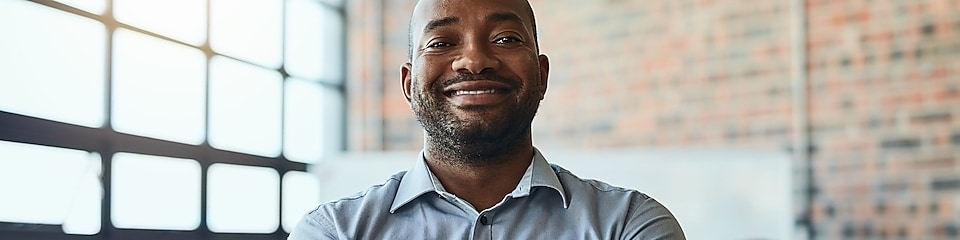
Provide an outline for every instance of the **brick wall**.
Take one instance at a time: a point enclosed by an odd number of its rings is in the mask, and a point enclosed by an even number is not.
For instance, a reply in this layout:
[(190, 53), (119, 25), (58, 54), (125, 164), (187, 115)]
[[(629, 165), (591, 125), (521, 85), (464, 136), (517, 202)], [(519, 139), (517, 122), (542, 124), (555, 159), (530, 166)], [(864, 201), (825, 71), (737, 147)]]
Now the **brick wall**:
[[(791, 11), (789, 1), (737, 0), (606, 0), (600, 1), (532, 0), (540, 27), (541, 50), (551, 58), (550, 86), (533, 128), (536, 146), (575, 148), (721, 147), (788, 151), (792, 143), (794, 114), (791, 84)], [(849, 0), (845, 1), (807, 0), (806, 47), (808, 62), (810, 136), (816, 151), (812, 154), (813, 182), (811, 217), (817, 239), (864, 238), (920, 239), (957, 238), (960, 226), (960, 150), (960, 58), (960, 0)], [(350, 60), (350, 150), (408, 150), (422, 147), (422, 130), (412, 116), (399, 88), (399, 70), (407, 55), (407, 22), (415, 1), (409, 0), (351, 1), (351, 39)]]
[(957, 165), (960, 127), (960, 91), (960, 1), (817, 1), (808, 1), (809, 18), (808, 25), (809, 78), (811, 92), (810, 111), (813, 141), (819, 148), (813, 159), (818, 193), (815, 197), (813, 219), (821, 235), (833, 238), (959, 239), (960, 169)]
[(542, 31), (542, 51), (553, 58), (548, 95), (534, 128), (536, 144), (596, 148), (618, 147), (695, 146), (733, 145), (746, 147), (781, 148), (789, 145), (791, 103), (789, 73), (789, 21), (785, 1), (726, 1), (687, 1), (666, 0), (658, 1), (534, 1)]

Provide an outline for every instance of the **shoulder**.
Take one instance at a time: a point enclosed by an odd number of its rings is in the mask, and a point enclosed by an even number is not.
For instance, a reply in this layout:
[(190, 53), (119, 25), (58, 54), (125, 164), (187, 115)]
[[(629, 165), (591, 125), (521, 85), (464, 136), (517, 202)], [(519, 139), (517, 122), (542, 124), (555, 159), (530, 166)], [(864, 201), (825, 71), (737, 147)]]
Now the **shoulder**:
[(583, 207), (604, 213), (608, 216), (619, 216), (617, 221), (623, 223), (623, 236), (631, 236), (627, 239), (684, 239), (679, 223), (672, 213), (660, 202), (648, 195), (637, 190), (615, 186), (598, 180), (580, 178), (569, 171), (557, 165), (551, 165), (560, 180), (565, 191), (571, 199), (571, 206), (582, 204), (588, 205)]
[(630, 212), (643, 207), (647, 203), (656, 206), (662, 206), (646, 194), (637, 190), (612, 185), (608, 183), (598, 180), (581, 178), (570, 171), (559, 166), (551, 164), (558, 178), (565, 193), (570, 200), (571, 205), (581, 204), (585, 204), (589, 207), (597, 207), (614, 211)]
[(596, 192), (607, 195), (636, 195), (636, 197), (644, 199), (650, 198), (649, 196), (637, 190), (615, 186), (602, 181), (591, 179), (584, 179), (577, 176), (568, 170), (552, 163), (551, 165), (565, 189), (570, 188), (575, 188), (573, 190), (589, 191)]
[(313, 214), (320, 214), (323, 212), (328, 212), (332, 214), (355, 211), (362, 210), (367, 207), (375, 207), (366, 205), (377, 204), (375, 205), (385, 204), (389, 206), (396, 194), (401, 180), (406, 173), (404, 170), (391, 176), (383, 183), (374, 185), (363, 191), (358, 192), (353, 195), (320, 204), (315, 211), (311, 212)]
[(383, 183), (371, 186), (367, 189), (356, 194), (320, 204), (310, 212), (306, 213), (291, 234), (291, 239), (309, 239), (307, 238), (294, 238), (295, 235), (308, 236), (327, 236), (331, 239), (336, 239), (340, 233), (356, 228), (355, 224), (360, 221), (363, 216), (368, 216), (372, 214), (381, 214), (389, 209), (398, 188), (400, 182), (406, 171), (395, 173)]

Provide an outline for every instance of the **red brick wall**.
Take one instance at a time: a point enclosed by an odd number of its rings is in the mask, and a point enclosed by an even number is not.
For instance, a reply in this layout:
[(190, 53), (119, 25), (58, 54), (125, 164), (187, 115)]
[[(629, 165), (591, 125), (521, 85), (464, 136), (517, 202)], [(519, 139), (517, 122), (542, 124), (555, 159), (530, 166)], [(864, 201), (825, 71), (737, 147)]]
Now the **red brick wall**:
[(791, 107), (789, 68), (789, 21), (785, 1), (726, 1), (663, 1), (564, 1), (558, 2), (534, 1), (541, 27), (542, 51), (553, 58), (548, 94), (534, 128), (536, 144), (595, 148), (618, 147), (685, 146), (734, 146), (769, 148), (783, 148), (789, 145)]
[(384, 105), (384, 131), (383, 135), (384, 143), (383, 147), (388, 150), (399, 149), (421, 149), (423, 132), (419, 124), (414, 118), (412, 113), (403, 96), (400, 81), (401, 77), (400, 70), (403, 63), (407, 62), (408, 48), (408, 27), (410, 16), (416, 1), (406, 0), (384, 0), (384, 30), (385, 36), (384, 40), (385, 52), (383, 61), (385, 68), (382, 74), (385, 80)]
[[(535, 144), (542, 147), (586, 148), (721, 147), (787, 151), (791, 146), (794, 114), (791, 84), (791, 11), (789, 1), (735, 0), (606, 0), (602, 1), (534, 0), (543, 52), (551, 58), (550, 86), (533, 128)], [(960, 167), (957, 163), (960, 150), (960, 45), (960, 0), (846, 0), (808, 0), (806, 9), (808, 69), (810, 135), (815, 151), (811, 156), (814, 178), (812, 219), (817, 239), (860, 238), (960, 238)], [(399, 91), (399, 69), (407, 54), (407, 23), (415, 0), (385, 0), (377, 1), (354, 1), (350, 19), (351, 42), (350, 59), (350, 150), (410, 150), (422, 147), (422, 132)]]
[(925, 1), (861, 1), (808, 1), (808, 25), (809, 78), (811, 92), (810, 111), (813, 141), (819, 149), (813, 157), (815, 178), (819, 192), (815, 197), (814, 221), (825, 237), (929, 239), (957, 239), (960, 226), (960, 212), (957, 208), (960, 203), (960, 169), (957, 165), (960, 142), (960, 91), (960, 0)]

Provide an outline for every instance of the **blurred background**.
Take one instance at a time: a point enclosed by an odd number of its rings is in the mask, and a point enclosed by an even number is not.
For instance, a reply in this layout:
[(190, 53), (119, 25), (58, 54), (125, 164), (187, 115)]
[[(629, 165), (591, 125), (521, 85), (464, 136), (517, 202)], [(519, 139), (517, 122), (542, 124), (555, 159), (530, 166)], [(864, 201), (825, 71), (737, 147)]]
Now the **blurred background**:
[[(411, 166), (422, 143), (422, 131), (401, 95), (399, 70), (407, 55), (407, 25), (415, 0), (206, 0), (3, 0), (0, 4), (0, 186), (0, 239), (283, 239), (301, 216), (317, 204), (357, 192)], [(597, 0), (530, 0), (537, 16), (541, 50), (551, 58), (549, 88), (533, 127), (534, 143), (548, 159), (586, 178), (593, 178), (646, 192), (675, 212), (689, 239), (960, 239), (960, 115), (960, 45), (960, 0), (778, 0)]]

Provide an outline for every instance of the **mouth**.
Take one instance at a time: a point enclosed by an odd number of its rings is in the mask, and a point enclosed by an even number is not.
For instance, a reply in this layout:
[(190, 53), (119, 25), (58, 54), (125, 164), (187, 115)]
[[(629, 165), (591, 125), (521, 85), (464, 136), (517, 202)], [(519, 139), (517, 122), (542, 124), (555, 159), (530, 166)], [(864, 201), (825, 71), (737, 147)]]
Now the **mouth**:
[(507, 100), (510, 95), (514, 92), (511, 86), (500, 82), (487, 80), (478, 80), (474, 81), (464, 81), (449, 86), (443, 89), (444, 94), (454, 105), (462, 107), (493, 106)]
[(507, 92), (510, 91), (507, 89), (484, 89), (480, 90), (456, 90), (444, 92), (447, 97), (451, 97), (467, 95), (476, 95), (491, 94), (495, 94)]

